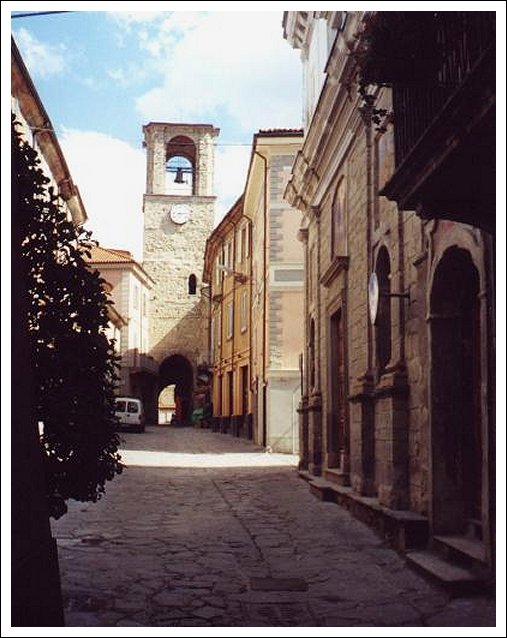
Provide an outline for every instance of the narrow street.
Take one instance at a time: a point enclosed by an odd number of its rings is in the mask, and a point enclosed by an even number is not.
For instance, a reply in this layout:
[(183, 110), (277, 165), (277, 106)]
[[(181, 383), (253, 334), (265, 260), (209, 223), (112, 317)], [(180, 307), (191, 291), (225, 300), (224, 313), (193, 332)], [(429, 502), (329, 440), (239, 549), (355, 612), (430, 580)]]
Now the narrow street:
[(402, 557), (386, 547), (372, 531), (336, 505), (316, 500), (295, 471), (296, 456), (269, 454), (249, 442), (203, 429), (151, 427), (143, 434), (122, 434), (126, 471), (107, 485), (106, 494), (97, 504), (69, 502), (69, 513), (52, 525), (57, 539), (67, 626), (423, 626), (495, 626), (494, 601), (481, 597), (453, 600), (405, 566)]

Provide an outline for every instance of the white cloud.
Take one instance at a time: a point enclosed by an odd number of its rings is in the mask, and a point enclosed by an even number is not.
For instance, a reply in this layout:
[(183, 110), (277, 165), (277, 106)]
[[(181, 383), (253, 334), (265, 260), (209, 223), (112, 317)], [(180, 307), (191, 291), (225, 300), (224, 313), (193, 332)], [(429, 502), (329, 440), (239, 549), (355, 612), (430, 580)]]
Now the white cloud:
[[(245, 132), (255, 132), (258, 128), (299, 127), (301, 119), (301, 68), (297, 53), (282, 38), (281, 13), (265, 13), (257, 12), (229, 13), (215, 12), (208, 14), (172, 14), (158, 31), (156, 37), (151, 38), (149, 47), (162, 61), (170, 56), (171, 65), (165, 65), (162, 83), (137, 99), (136, 105), (139, 112), (146, 121), (196, 121), (216, 119), (219, 113), (231, 116)], [(175, 40), (175, 28), (179, 36)]]
[(132, 24), (143, 23), (148, 23), (158, 19), (165, 14), (164, 13), (155, 11), (151, 12), (147, 11), (122, 11), (118, 12), (111, 12), (112, 17), (122, 26), (128, 29)]
[(114, 69), (109, 69), (106, 71), (108, 76), (117, 84), (121, 86), (121, 87), (125, 87), (129, 86), (129, 81), (123, 69), (119, 68)]
[(216, 148), (215, 167), (215, 191), (217, 195), (217, 203), (215, 213), (215, 219), (216, 225), (221, 220), (243, 191), (245, 186), (246, 178), (251, 152), (251, 148), (247, 146), (226, 146)]
[[(130, 250), (138, 261), (142, 261), (143, 226), (142, 201), (145, 185), (146, 161), (144, 151), (135, 149), (123, 141), (98, 132), (64, 129), (60, 142), (74, 180), (78, 186), (89, 218), (85, 227), (93, 231), (93, 236), (102, 246)], [(228, 146), (216, 148), (215, 179), (215, 190), (217, 197), (215, 224), (220, 221), (243, 191), (251, 152), (250, 146)]]
[(104, 134), (92, 131), (81, 131), (73, 129), (65, 129), (60, 141), (74, 181), (78, 185), (89, 219), (85, 227), (93, 231), (93, 236), (102, 246), (130, 250), (138, 261), (142, 260), (143, 217), (142, 210), (142, 200), (145, 187), (145, 157), (143, 152), (120, 140)]
[(64, 55), (65, 51), (64, 44), (57, 47), (43, 43), (38, 40), (25, 28), (20, 28), (15, 34), (15, 38), (24, 60), (32, 76), (46, 77), (62, 73), (66, 67)]

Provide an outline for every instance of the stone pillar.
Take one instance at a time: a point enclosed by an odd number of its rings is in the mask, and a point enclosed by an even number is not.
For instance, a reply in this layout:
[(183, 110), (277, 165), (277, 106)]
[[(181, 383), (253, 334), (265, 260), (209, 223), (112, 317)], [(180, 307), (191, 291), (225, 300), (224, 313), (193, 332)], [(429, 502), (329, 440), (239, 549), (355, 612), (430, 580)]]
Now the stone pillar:
[(198, 149), (196, 171), (196, 177), (195, 194), (198, 196), (208, 196), (213, 194), (213, 173), (214, 169), (213, 162), (213, 139), (211, 135), (207, 134), (198, 139), (197, 145)]
[(350, 474), (351, 484), (354, 490), (363, 495), (370, 496), (376, 495), (374, 482), (375, 470), (374, 410), (373, 395), (373, 381), (371, 373), (367, 373), (356, 382), (349, 397), (350, 405), (350, 447), (351, 451), (350, 466)]
[(308, 470), (309, 466), (309, 442), (308, 438), (309, 434), (308, 415), (308, 396), (302, 395), (297, 411), (299, 415), (299, 454), (300, 458), (298, 466), (298, 470)]
[(162, 195), (166, 194), (166, 149), (164, 140), (162, 135), (156, 135), (153, 147), (153, 193)]
[(405, 369), (400, 365), (393, 370), (382, 375), (382, 379), (375, 389), (376, 435), (377, 452), (376, 457), (376, 481), (379, 500), (381, 504), (393, 509), (406, 509), (408, 505), (408, 395), (409, 391)]
[(311, 473), (317, 476), (322, 475), (322, 397), (320, 392), (314, 391), (310, 396), (308, 402), (308, 418), (309, 440), (309, 461), (308, 466)]

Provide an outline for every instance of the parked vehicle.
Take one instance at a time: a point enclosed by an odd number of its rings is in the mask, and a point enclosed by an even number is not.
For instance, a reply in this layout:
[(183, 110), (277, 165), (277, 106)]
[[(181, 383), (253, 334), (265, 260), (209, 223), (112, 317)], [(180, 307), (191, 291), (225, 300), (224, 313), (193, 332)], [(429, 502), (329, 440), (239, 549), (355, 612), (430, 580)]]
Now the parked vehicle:
[(118, 429), (139, 432), (143, 432), (145, 429), (145, 417), (142, 402), (140, 399), (131, 397), (117, 397), (115, 400), (115, 415), (118, 419)]

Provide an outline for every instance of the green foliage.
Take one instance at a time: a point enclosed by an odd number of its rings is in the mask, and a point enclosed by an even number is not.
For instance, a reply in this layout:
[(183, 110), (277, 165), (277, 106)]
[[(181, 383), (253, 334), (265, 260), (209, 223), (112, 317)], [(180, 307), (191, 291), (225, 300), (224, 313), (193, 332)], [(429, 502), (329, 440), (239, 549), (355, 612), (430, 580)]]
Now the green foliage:
[(35, 401), (38, 420), (44, 423), (42, 438), (50, 515), (58, 518), (67, 511), (66, 500), (95, 501), (101, 497), (106, 482), (122, 471), (121, 457), (118, 453), (119, 438), (115, 432), (114, 389), (117, 382), (118, 359), (114, 351), (114, 343), (106, 337), (109, 301), (102, 285), (104, 280), (87, 266), (83, 256), (91, 244), (90, 233), (77, 228), (69, 221), (58, 197), (41, 170), (38, 155), (19, 135), (13, 117), (12, 134), (12, 178), (13, 212), (21, 244), (12, 248), (21, 251), (22, 281), (15, 283), (26, 287), (28, 307), (28, 332), (31, 344), (32, 363), (35, 380)]

